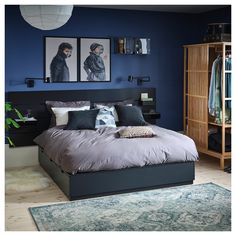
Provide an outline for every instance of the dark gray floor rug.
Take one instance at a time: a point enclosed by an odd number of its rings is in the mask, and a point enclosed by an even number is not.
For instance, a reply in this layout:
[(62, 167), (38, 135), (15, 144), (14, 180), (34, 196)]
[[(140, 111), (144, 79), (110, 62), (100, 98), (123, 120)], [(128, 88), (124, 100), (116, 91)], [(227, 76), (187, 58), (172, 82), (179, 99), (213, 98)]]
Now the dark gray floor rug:
[(64, 203), (38, 207), (34, 207), (29, 209), (39, 230), (42, 231), (231, 231), (231, 191), (225, 189), (217, 185), (210, 183), (205, 184), (182, 186), (155, 190), (116, 195)]

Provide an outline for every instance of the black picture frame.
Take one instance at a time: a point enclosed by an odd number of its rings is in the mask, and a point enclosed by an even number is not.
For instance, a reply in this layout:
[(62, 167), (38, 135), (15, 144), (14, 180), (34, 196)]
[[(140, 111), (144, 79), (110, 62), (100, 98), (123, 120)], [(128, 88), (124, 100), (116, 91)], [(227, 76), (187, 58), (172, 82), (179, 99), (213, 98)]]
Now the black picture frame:
[[(78, 38), (74, 37), (47, 36), (45, 36), (44, 39), (44, 78), (49, 78), (50, 83), (59, 83), (78, 82)], [(67, 58), (62, 53), (63, 49), (67, 51), (67, 54), (71, 50), (71, 56)], [(72, 49), (69, 47), (72, 46)]]
[(111, 39), (109, 38), (86, 37), (81, 37), (80, 40), (80, 48), (79, 53), (80, 57), (79, 62), (80, 60), (80, 76), (79, 81), (82, 82), (111, 82)]

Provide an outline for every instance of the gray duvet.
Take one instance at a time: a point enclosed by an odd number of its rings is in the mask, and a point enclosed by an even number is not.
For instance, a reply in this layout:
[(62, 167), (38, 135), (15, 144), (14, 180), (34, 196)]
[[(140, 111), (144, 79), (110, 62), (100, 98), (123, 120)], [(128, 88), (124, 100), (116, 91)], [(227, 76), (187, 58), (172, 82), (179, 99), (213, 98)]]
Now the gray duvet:
[(198, 154), (193, 140), (184, 135), (180, 134), (176, 132), (155, 126), (149, 125), (157, 135), (151, 138), (135, 138), (131, 139), (123, 138), (118, 138), (117, 132), (126, 127), (109, 128), (111, 127), (102, 128), (95, 130), (63, 130), (63, 128), (58, 126), (45, 131), (34, 140), (39, 146), (43, 148), (48, 157), (51, 159), (63, 170), (70, 173), (94, 171), (119, 169), (131, 167), (141, 167), (147, 165), (176, 162), (194, 161), (198, 159)]

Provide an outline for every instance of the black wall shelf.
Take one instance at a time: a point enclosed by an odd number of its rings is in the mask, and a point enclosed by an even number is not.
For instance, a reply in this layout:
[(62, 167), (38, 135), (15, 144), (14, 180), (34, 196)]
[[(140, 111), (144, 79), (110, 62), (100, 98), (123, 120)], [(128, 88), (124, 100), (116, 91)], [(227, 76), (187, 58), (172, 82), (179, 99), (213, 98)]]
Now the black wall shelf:
[(148, 38), (144, 38), (124, 37), (120, 37), (115, 39), (115, 51), (117, 54), (132, 55), (136, 54), (137, 55), (145, 55), (150, 54), (150, 39)]

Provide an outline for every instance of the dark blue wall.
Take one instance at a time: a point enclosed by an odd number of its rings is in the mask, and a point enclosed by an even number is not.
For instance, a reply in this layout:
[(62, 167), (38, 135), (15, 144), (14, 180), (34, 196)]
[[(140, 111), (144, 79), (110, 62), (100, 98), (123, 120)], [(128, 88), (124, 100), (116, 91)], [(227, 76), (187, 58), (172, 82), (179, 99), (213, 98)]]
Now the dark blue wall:
[(231, 8), (229, 5), (228, 7), (222, 8), (217, 10), (206, 12), (196, 16), (194, 27), (194, 31), (193, 34), (196, 42), (201, 42), (203, 38), (207, 28), (207, 24), (212, 23), (231, 23)]
[[(199, 43), (202, 38), (202, 28), (206, 27), (207, 15), (202, 18), (198, 15), (190, 14), (164, 13), (156, 12), (112, 10), (85, 8), (74, 8), (72, 17), (64, 26), (56, 30), (48, 31), (43, 31), (33, 28), (24, 21), (20, 14), (18, 6), (6, 6), (6, 36), (5, 40), (6, 44), (6, 91), (59, 90), (119, 88), (136, 87), (136, 83), (129, 83), (127, 80), (128, 75), (151, 75), (151, 82), (144, 85), (146, 87), (156, 87), (157, 91), (157, 108), (161, 113), (162, 119), (158, 122), (161, 126), (176, 130), (182, 130), (183, 92), (183, 53), (182, 44)], [(111, 71), (112, 81), (107, 83), (76, 83), (46, 84), (37, 80), (35, 88), (27, 88), (23, 81), (27, 77), (43, 77), (44, 48), (43, 41), (44, 36), (95, 37), (115, 37), (119, 36), (142, 37), (151, 38), (151, 55), (122, 55), (114, 54), (114, 50), (112, 50), (111, 59)], [(213, 13), (210, 20), (214, 22), (215, 13)]]

